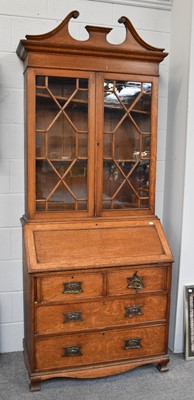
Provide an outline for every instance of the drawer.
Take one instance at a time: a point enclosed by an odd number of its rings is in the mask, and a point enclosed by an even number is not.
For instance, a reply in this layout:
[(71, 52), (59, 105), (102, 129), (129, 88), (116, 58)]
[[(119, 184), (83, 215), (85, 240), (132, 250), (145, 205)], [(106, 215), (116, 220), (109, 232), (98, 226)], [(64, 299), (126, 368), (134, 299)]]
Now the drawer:
[(167, 299), (166, 295), (159, 295), (161, 296), (139, 297), (141, 298), (133, 297), (122, 300), (99, 301), (84, 303), (74, 303), (63, 305), (57, 305), (37, 306), (35, 311), (36, 329), (36, 334), (41, 334), (64, 333), (72, 331), (79, 331), (91, 329), (97, 329), (122, 325), (135, 324), (156, 321), (162, 321), (166, 320), (167, 306)]
[(102, 296), (103, 288), (103, 277), (101, 273), (91, 273), (86, 274), (75, 274), (52, 276), (47, 276), (43, 278), (39, 279), (41, 298), (40, 300), (45, 302), (64, 301), (75, 299), (79, 299)]
[(36, 359), (36, 370), (58, 369), (95, 364), (125, 360), (156, 355), (164, 354), (166, 350), (166, 326), (163, 325), (149, 327), (130, 329), (128, 328), (103, 332), (93, 333), (85, 333), (76, 335), (68, 335), (44, 338), (37, 338), (35, 343)]
[(107, 280), (107, 295), (119, 295), (139, 293), (154, 292), (163, 291), (166, 289), (167, 281), (166, 277), (167, 277), (167, 267), (141, 267), (143, 268), (130, 269), (122, 270), (108, 273)]

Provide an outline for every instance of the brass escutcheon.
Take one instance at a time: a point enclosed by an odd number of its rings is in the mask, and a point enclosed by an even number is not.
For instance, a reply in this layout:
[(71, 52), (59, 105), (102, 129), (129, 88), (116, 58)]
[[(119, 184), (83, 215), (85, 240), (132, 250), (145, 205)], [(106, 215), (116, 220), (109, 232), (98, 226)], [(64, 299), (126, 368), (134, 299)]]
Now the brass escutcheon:
[(78, 294), (82, 292), (83, 292), (82, 287), (82, 282), (65, 282), (67, 283), (63, 283), (64, 287), (64, 293), (71, 294)]
[(81, 321), (82, 321), (82, 313), (80, 312), (67, 312), (69, 313), (65, 313), (64, 316), (64, 323), (72, 322)]
[(64, 348), (64, 357), (69, 357), (80, 356), (82, 355), (81, 350), (81, 346), (77, 345), (76, 346), (72, 346)]
[(132, 277), (127, 278), (128, 282), (128, 289), (135, 289), (137, 291), (144, 288), (143, 279), (143, 278), (138, 276), (136, 271)]
[(127, 317), (131, 317), (138, 316), (142, 315), (142, 306), (138, 306), (140, 305), (136, 306), (130, 306), (125, 308), (125, 316)]
[(139, 338), (129, 338), (131, 339), (126, 339), (125, 341), (125, 345), (124, 349), (126, 350), (131, 349), (139, 349), (143, 346), (141, 346), (141, 340), (143, 339)]

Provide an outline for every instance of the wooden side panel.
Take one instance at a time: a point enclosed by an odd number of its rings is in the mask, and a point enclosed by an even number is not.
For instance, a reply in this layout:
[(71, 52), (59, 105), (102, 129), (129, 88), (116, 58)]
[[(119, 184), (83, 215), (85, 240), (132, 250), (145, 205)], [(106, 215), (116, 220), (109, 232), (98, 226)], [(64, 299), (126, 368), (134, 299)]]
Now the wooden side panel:
[(25, 249), (26, 249), (24, 235), (23, 236), (23, 285), (24, 307), (24, 349), (26, 353), (26, 357), (28, 366), (32, 372), (34, 369), (34, 281), (33, 276), (28, 273), (28, 262)]

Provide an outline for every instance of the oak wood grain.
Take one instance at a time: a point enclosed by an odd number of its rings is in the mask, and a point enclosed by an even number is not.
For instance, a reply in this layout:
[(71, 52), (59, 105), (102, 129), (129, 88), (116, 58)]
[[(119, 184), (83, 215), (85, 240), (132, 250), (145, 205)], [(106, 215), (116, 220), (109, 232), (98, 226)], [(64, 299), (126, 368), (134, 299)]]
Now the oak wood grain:
[[(155, 215), (155, 198), (159, 64), (167, 55), (165, 51), (146, 43), (137, 33), (128, 18), (122, 17), (118, 20), (126, 31), (126, 39), (118, 46), (108, 42), (107, 36), (112, 28), (105, 27), (85, 26), (90, 38), (84, 42), (71, 37), (68, 26), (70, 20), (78, 18), (79, 14), (75, 9), (53, 31), (39, 35), (28, 35), (18, 45), (17, 53), (24, 63), (25, 97), (25, 214), (21, 221), (23, 229), (24, 323), (24, 354), (29, 375), (31, 391), (40, 390), (42, 380), (59, 377), (92, 378), (113, 375), (147, 364), (158, 364), (164, 371), (169, 360), (167, 352), (169, 324), (172, 254), (160, 221)], [(120, 99), (115, 88), (113, 93), (118, 103), (116, 107), (105, 105), (104, 97), (110, 90), (104, 89), (108, 81), (116, 88), (119, 81), (125, 87), (138, 83), (141, 92), (127, 103)], [(109, 161), (116, 165), (123, 181), (119, 189), (118, 183), (112, 179), (107, 185), (107, 194), (111, 203), (110, 210), (104, 206), (104, 171), (105, 149), (107, 142), (109, 147)], [(144, 187), (147, 195), (139, 193), (138, 184), (129, 180), (130, 173), (121, 170), (122, 161), (130, 165), (131, 173), (144, 160), (150, 166)], [(150, 106), (145, 110), (138, 106), (139, 99), (146, 95)], [(143, 136), (148, 138), (149, 154), (143, 159)], [(125, 183), (124, 199), (116, 199), (117, 195)], [(138, 160), (133, 159), (137, 141), (140, 151)], [(122, 155), (115, 156), (118, 148), (128, 155), (126, 161)], [(112, 135), (111, 147), (105, 137), (107, 133)], [(150, 84), (150, 92), (145, 94), (144, 83)], [(77, 174), (73, 169), (76, 163), (82, 166)], [(134, 118), (134, 112), (138, 115), (139, 124)], [(123, 123), (127, 117), (130, 121), (127, 126)], [(131, 149), (126, 153), (126, 142)], [(114, 198), (118, 201), (114, 207)]]

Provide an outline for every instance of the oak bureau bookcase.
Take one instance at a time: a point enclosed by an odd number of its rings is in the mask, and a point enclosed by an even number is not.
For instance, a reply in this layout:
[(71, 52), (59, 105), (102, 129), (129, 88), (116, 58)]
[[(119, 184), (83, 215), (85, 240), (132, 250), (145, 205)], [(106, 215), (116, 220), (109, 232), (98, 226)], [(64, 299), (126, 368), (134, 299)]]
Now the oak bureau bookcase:
[(155, 190), (158, 88), (159, 64), (167, 55), (164, 50), (150, 46), (142, 40), (126, 17), (120, 18), (119, 22), (125, 25), (126, 37), (123, 43), (115, 45), (108, 42), (107, 36), (111, 29), (106, 27), (86, 26), (89, 37), (86, 41), (77, 40), (70, 36), (68, 29), (69, 19), (79, 17), (78, 11), (72, 11), (57, 28), (46, 34), (27, 37), (18, 44), (17, 54), (24, 61), (25, 97), (25, 214), (23, 219), (24, 309), (25, 326), (24, 353), (30, 379), (30, 390), (38, 390), (42, 380), (58, 377), (91, 378), (112, 375), (146, 364), (156, 364), (162, 370), (166, 370), (168, 362), (168, 334), (172, 255), (160, 222), (155, 213)]

